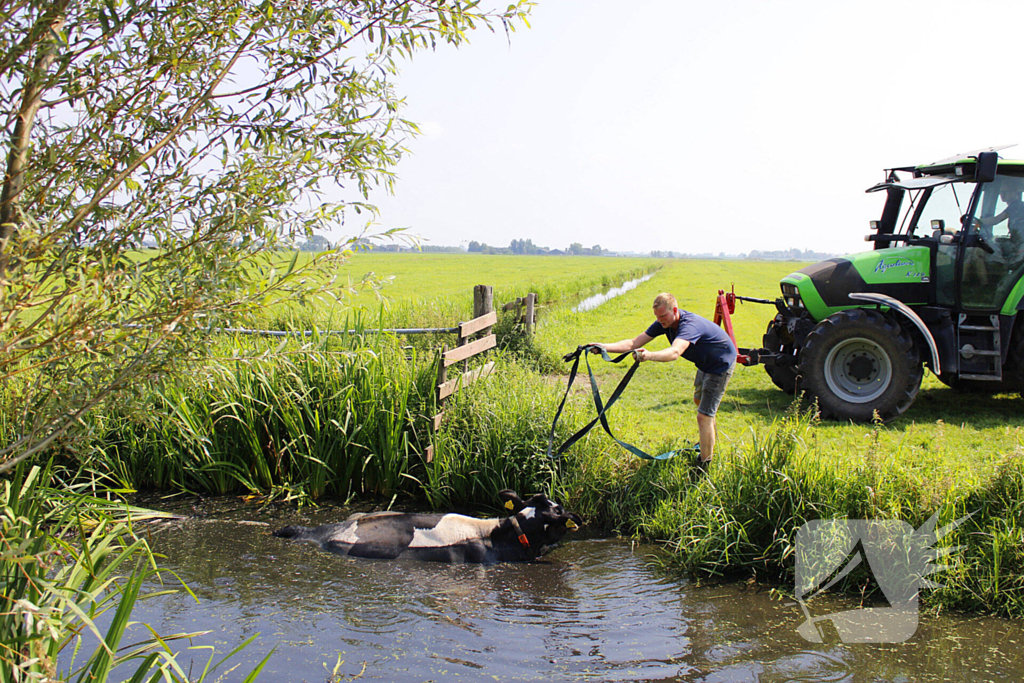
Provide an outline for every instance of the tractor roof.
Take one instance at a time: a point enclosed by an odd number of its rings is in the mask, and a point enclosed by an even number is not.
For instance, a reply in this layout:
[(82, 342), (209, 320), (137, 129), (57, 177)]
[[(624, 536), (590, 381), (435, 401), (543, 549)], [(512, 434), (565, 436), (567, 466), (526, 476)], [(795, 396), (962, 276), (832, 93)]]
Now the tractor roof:
[[(915, 176), (930, 175), (954, 175), (958, 176), (965, 175), (964, 170), (971, 169), (977, 163), (978, 155), (985, 152), (998, 152), (1016, 145), (1003, 145), (960, 153), (940, 160), (915, 166), (892, 169), (896, 170), (913, 171)], [(1024, 161), (1016, 160), (1000, 159), (998, 163), (999, 167), (1024, 166)]]
[[(965, 152), (930, 163), (913, 166), (905, 166), (886, 169), (887, 180), (877, 184), (866, 191), (870, 193), (892, 187), (898, 187), (909, 190), (923, 189), (961, 180), (971, 180), (975, 176), (974, 167), (980, 154), (984, 152), (997, 152), (1015, 145), (1006, 145)], [(997, 168), (999, 173), (1014, 176), (1024, 176), (1024, 160), (999, 159)], [(913, 178), (900, 180), (892, 174), (896, 171), (912, 173)]]

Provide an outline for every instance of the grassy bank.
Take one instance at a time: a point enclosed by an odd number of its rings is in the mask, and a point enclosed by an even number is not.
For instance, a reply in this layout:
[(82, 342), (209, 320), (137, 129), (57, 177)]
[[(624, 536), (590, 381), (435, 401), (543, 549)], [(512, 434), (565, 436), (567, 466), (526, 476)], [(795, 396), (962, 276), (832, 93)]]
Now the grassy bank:
[[(387, 336), (315, 341), (305, 348), (294, 341), (241, 355), (227, 348), (200, 371), (149, 391), (131, 406), (92, 415), (87, 426), (90, 439), (58, 454), (68, 462), (114, 476), (124, 488), (156, 487), (197, 492), (257, 493), (265, 499), (364, 498), (389, 506), (397, 499), (441, 509), (477, 510), (492, 505), (497, 489), (551, 490), (596, 527), (662, 540), (672, 552), (671, 568), (697, 576), (757, 577), (792, 585), (795, 532), (807, 520), (823, 518), (898, 518), (918, 528), (937, 511), (942, 525), (971, 512), (973, 517), (947, 542), (966, 546), (937, 579), (946, 587), (926, 594), (933, 605), (1024, 616), (1022, 552), (1024, 545), (1022, 438), (1018, 396), (971, 396), (970, 403), (929, 376), (913, 409), (887, 426), (820, 423), (771, 384), (761, 368), (738, 368), (719, 414), (720, 445), (709, 478), (695, 484), (687, 461), (644, 462), (627, 453), (596, 429), (556, 464), (545, 458), (548, 432), (566, 377), (550, 375), (550, 369), (566, 367), (557, 358), (580, 343), (631, 338), (650, 323), (650, 300), (662, 289), (676, 292), (682, 307), (711, 316), (715, 291), (734, 282), (739, 293), (772, 299), (778, 279), (799, 264), (667, 261), (653, 280), (587, 314), (572, 313), (567, 305), (550, 305), (533, 340), (506, 343), (496, 373), (447, 402), (442, 429), (435, 435), (428, 422), (433, 413), (434, 355)], [(618, 436), (652, 453), (696, 440), (690, 363), (644, 364), (609, 419)], [(734, 318), (740, 345), (757, 345), (773, 309), (745, 304)], [(574, 392), (556, 437), (559, 442), (594, 415), (588, 389)], [(593, 361), (606, 394), (626, 369)], [(849, 591), (871, 594), (869, 577), (853, 573), (845, 581)], [(502, 338), (516, 340), (510, 325)], [(433, 462), (423, 456), (433, 444)]]

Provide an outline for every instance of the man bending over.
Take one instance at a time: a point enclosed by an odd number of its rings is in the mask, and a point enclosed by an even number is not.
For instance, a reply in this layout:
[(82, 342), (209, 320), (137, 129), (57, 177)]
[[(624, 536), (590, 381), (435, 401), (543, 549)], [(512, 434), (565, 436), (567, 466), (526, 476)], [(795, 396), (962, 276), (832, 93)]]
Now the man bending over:
[[(653, 310), (656, 321), (634, 339), (607, 344), (593, 344), (613, 354), (637, 351), (636, 356), (639, 361), (670, 362), (682, 357), (694, 363), (697, 368), (694, 384), (694, 401), (697, 406), (697, 420), (700, 448), (695, 464), (704, 473), (713, 456), (716, 435), (715, 416), (733, 372), (737, 354), (735, 346), (724, 330), (710, 321), (696, 314), (678, 309), (675, 297), (668, 293), (661, 293), (654, 299)], [(649, 342), (662, 334), (666, 335), (670, 344), (669, 348), (653, 352), (642, 348)], [(600, 353), (600, 348), (594, 348), (591, 352)]]

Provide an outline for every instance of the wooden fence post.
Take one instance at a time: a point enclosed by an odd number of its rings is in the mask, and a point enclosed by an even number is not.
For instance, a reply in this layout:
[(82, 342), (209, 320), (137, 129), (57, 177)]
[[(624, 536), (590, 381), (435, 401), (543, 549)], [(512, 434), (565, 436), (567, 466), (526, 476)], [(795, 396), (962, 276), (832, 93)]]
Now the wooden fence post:
[(525, 333), (528, 337), (532, 334), (535, 320), (535, 306), (537, 297), (537, 293), (529, 293), (526, 298), (526, 311), (524, 320), (525, 324)]
[[(440, 387), (447, 381), (447, 369), (445, 364), (444, 355), (448, 349), (447, 344), (442, 344), (438, 358), (438, 369), (435, 396), (437, 397), (436, 404), (437, 413), (433, 419), (433, 431), (437, 432), (440, 426), (440, 422), (443, 414), (442, 398), (440, 396)], [(426, 450), (426, 463), (432, 462), (434, 453), (433, 445), (431, 444)]]
[[(493, 297), (493, 287), (486, 285), (478, 285), (474, 287), (474, 318), (480, 317), (494, 310)], [(491, 328), (489, 327), (480, 331), (480, 336), (485, 336), (491, 332)]]

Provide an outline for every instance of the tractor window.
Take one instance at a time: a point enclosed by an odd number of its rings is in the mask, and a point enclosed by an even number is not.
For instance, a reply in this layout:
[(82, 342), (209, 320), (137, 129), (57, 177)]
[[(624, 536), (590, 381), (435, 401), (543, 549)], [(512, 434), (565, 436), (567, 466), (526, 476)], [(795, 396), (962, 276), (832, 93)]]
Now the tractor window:
[(1000, 175), (993, 181), (982, 186), (977, 209), (971, 228), (983, 241), (969, 246), (965, 254), (962, 289), (962, 303), (966, 308), (991, 309), (999, 308), (1014, 285), (1024, 272), (1024, 201), (1021, 196), (1024, 191), (1024, 179)]
[(980, 232), (988, 239), (1002, 240), (1015, 238), (1024, 231), (1024, 202), (1022, 202), (1022, 191), (1024, 191), (1024, 179), (1006, 176), (997, 176), (996, 180), (983, 186), (977, 215)]
[(963, 183), (952, 183), (933, 188), (924, 206), (919, 210), (915, 233), (919, 236), (930, 236), (932, 232), (932, 220), (943, 220), (944, 230), (949, 233), (958, 232), (961, 227), (961, 217), (967, 210), (971, 192), (974, 186)]

